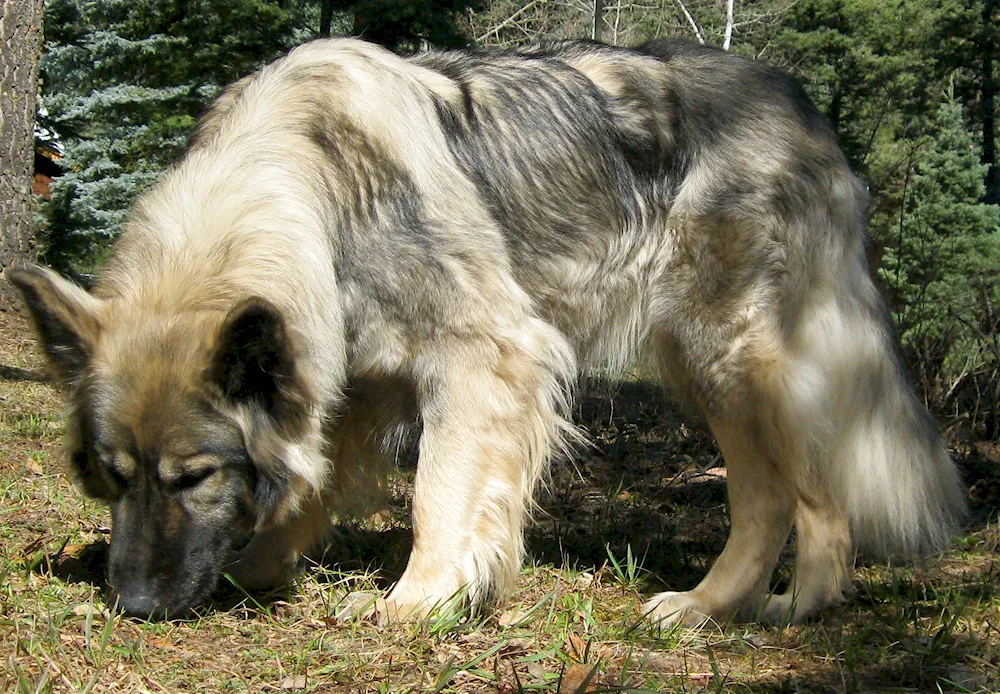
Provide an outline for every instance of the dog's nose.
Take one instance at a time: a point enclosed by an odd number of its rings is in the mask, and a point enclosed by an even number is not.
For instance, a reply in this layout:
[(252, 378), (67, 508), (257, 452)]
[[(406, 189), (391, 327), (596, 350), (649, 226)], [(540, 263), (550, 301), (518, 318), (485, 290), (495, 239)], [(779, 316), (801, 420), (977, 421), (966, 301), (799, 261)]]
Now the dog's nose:
[(120, 612), (130, 617), (145, 619), (153, 618), (162, 613), (162, 610), (153, 596), (147, 593), (130, 593), (126, 594), (118, 593), (112, 593), (111, 600), (112, 605)]

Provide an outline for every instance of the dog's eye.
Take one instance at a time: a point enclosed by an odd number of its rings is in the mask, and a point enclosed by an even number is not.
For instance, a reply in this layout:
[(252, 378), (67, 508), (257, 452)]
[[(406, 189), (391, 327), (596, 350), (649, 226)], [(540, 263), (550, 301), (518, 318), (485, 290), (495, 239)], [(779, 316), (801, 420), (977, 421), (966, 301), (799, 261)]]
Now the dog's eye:
[(171, 486), (176, 492), (192, 489), (200, 484), (217, 471), (217, 468), (208, 468), (182, 475), (175, 480)]
[(128, 484), (128, 479), (116, 469), (109, 465), (104, 465), (103, 468), (113, 483), (121, 489), (127, 488)]
[(128, 479), (122, 472), (119, 466), (120, 460), (114, 449), (95, 443), (93, 445), (93, 451), (97, 458), (100, 468), (111, 482), (120, 489), (123, 490), (128, 487)]

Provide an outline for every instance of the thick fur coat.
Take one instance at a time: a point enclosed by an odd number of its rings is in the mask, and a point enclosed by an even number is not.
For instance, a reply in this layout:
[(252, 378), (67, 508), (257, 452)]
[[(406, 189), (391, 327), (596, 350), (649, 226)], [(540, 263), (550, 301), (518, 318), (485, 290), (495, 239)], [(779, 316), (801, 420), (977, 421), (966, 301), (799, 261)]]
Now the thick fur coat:
[[(459, 594), (479, 605), (507, 596), (521, 565), (523, 529), (546, 464), (580, 438), (567, 416), (578, 373), (597, 366), (619, 372), (641, 355), (705, 414), (726, 458), (732, 519), (731, 539), (705, 579), (691, 591), (656, 595), (646, 606), (651, 618), (693, 624), (740, 615), (793, 622), (842, 599), (857, 548), (906, 556), (945, 547), (964, 508), (960, 482), (933, 421), (906, 382), (884, 308), (865, 262), (865, 196), (826, 123), (791, 79), (757, 63), (692, 44), (659, 40), (631, 50), (571, 41), (505, 52), (424, 53), (408, 60), (354, 39), (312, 42), (229, 88), (207, 113), (185, 158), (142, 197), (92, 295), (37, 267), (11, 274), (33, 312), (44, 346), (70, 401), (68, 448), (83, 490), (112, 504), (113, 534), (108, 583), (126, 611), (145, 615), (183, 612), (207, 596), (224, 568), (250, 587), (280, 582), (301, 553), (323, 538), (330, 516), (357, 504), (384, 469), (401, 427), (419, 426), (419, 455), (413, 504), (414, 546), (405, 572), (386, 600), (391, 615), (421, 614)], [(768, 595), (769, 577), (794, 524), (798, 536), (794, 579), (785, 595)]]

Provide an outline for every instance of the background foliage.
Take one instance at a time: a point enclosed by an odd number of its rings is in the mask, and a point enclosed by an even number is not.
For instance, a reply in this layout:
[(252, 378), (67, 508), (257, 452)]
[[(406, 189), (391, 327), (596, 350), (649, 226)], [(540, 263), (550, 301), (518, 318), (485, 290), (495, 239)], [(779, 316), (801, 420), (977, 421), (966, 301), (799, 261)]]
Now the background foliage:
[[(720, 45), (730, 36), (732, 51), (783, 67), (797, 76), (834, 125), (852, 165), (869, 184), (872, 259), (890, 303), (906, 356), (929, 403), (942, 415), (965, 422), (981, 436), (1000, 437), (1000, 347), (998, 343), (1000, 238), (995, 179), (994, 110), (995, 0), (689, 0), (650, 0), (642, 2), (605, 2), (600, 24), (604, 41), (625, 45), (668, 34)], [(320, 35), (358, 34), (399, 50), (468, 44), (509, 46), (541, 39), (591, 36), (595, 2), (588, 0), (48, 0), (41, 123), (61, 149), (63, 170), (46, 210), (44, 260), (83, 281), (99, 265), (136, 195), (178, 157), (199, 114), (222, 87), (302, 42)]]

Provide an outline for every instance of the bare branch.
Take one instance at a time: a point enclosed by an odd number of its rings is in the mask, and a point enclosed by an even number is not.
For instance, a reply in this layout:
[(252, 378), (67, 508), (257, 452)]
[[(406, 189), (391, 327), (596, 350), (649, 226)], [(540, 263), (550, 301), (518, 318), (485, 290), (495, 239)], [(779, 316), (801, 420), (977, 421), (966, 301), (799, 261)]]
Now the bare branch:
[(734, 4), (735, 0), (727, 0), (726, 19), (725, 35), (722, 48), (727, 51), (730, 50), (732, 39), (734, 24)]
[(693, 17), (690, 13), (682, 0), (676, 0), (680, 7), (685, 17), (691, 26), (700, 44), (705, 44), (705, 40), (702, 31)]
[(495, 26), (490, 28), (488, 31), (477, 38), (477, 42), (481, 42), (491, 35), (496, 35), (499, 39), (499, 32), (506, 27), (516, 23), (519, 17), (543, 2), (543, 0), (533, 0), (522, 7), (509, 17)]

